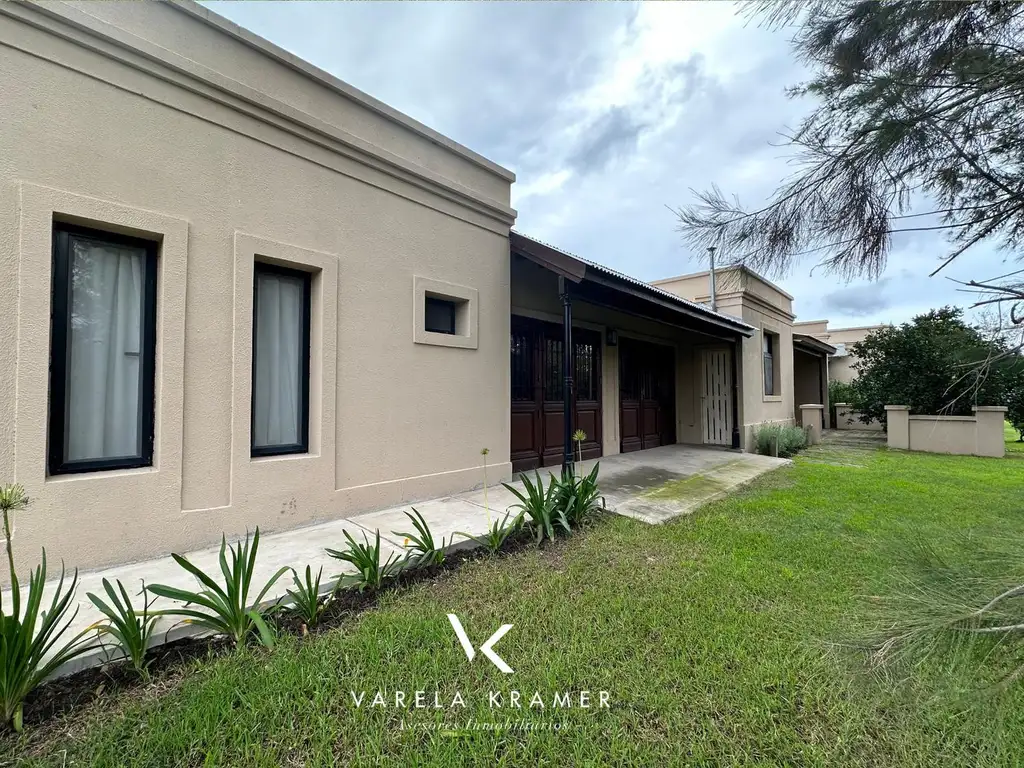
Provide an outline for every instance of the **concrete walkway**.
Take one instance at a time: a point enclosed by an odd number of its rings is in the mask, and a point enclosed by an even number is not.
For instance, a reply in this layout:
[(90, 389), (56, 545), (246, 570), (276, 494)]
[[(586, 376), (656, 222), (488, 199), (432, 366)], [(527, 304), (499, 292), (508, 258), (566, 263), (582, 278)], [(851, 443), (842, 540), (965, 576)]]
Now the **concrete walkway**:
[[(324, 548), (344, 549), (346, 529), (358, 542), (366, 536), (371, 542), (379, 529), (381, 537), (382, 561), (391, 555), (403, 553), (403, 537), (396, 533), (414, 530), (405, 512), (414, 506), (428, 522), (436, 543), (443, 539), (454, 547), (477, 546), (462, 534), (481, 536), (516, 500), (512, 493), (500, 485), (488, 487), (486, 497), (483, 489), (272, 534), (262, 534), (251, 596), (283, 565), (302, 572), (309, 563), (314, 574), (323, 566), (325, 592), (336, 577), (355, 569), (328, 556)], [(698, 506), (723, 495), (763, 473), (790, 461), (705, 447), (674, 445), (601, 459), (600, 484), (610, 510), (649, 523), (658, 523), (694, 511)], [(78, 614), (65, 639), (103, 618), (86, 596), (90, 591), (106, 599), (101, 580), (120, 580), (133, 596), (144, 582), (194, 589), (196, 581), (168, 557), (81, 573), (77, 592)], [(217, 546), (184, 554), (194, 564), (220, 581)], [(165, 616), (155, 636), (160, 643), (198, 633), (196, 629)], [(107, 660), (100, 650), (79, 657), (59, 672), (63, 675)], [(284, 597), (292, 584), (290, 573), (284, 575), (266, 597), (270, 603)], [(170, 608), (177, 602), (159, 598), (151, 605), (153, 610)], [(589, 472), (595, 462), (583, 462), (583, 470)], [(4, 604), (9, 605), (9, 589), (3, 595)]]

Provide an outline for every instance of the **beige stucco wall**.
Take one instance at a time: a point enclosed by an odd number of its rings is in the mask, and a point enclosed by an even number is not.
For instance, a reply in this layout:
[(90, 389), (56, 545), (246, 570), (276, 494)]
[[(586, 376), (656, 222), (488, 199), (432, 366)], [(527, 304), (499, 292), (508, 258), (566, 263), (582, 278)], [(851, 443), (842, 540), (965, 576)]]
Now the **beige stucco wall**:
[[(741, 384), (740, 407), (741, 441), (745, 450), (754, 450), (753, 434), (758, 425), (766, 422), (795, 424), (792, 296), (745, 268), (721, 269), (716, 272), (716, 302), (718, 311), (741, 319), (758, 330), (754, 335), (743, 340), (739, 372)], [(659, 288), (679, 296), (703, 303), (709, 303), (709, 272), (654, 281)], [(776, 395), (765, 395), (762, 359), (763, 332), (767, 331), (778, 334), (780, 386)]]
[[(702, 444), (700, 374), (702, 362), (701, 350), (707, 348), (728, 348), (730, 343), (668, 325), (576, 300), (573, 304), (573, 324), (600, 331), (604, 340), (602, 348), (602, 417), (603, 455), (610, 456), (620, 453), (618, 348), (607, 345), (607, 328), (615, 328), (620, 338), (634, 338), (664, 344), (673, 347), (676, 364), (676, 438), (679, 443)], [(559, 298), (557, 275), (523, 259), (515, 259), (511, 271), (511, 305), (513, 314), (562, 323), (562, 306)]]
[(887, 440), (890, 448), (950, 454), (1001, 457), (1006, 453), (1003, 426), (1006, 411), (1006, 407), (976, 407), (973, 416), (954, 416), (910, 415), (905, 406), (887, 406), (888, 427)]
[[(34, 505), (18, 522), (17, 546), (26, 558), (45, 545), (52, 560), (83, 568), (193, 548), (254, 528), (279, 529), (472, 487), (480, 481), (480, 448), (489, 447), (492, 477), (508, 473), (509, 228), (515, 213), (508, 208), (510, 175), (399, 120), (297, 74), (297, 70), (176, 9), (146, 5), (25, 7), (0, 6), (0, 112), (0, 269), (0, 304), (18, 310), (0, 313), (0, 480), (23, 482)], [(152, 468), (47, 477), (45, 465), (51, 233), (54, 218), (159, 240), (156, 450)], [(249, 455), (249, 375), (252, 263), (258, 256), (314, 271), (310, 454), (253, 460)], [(464, 349), (413, 343), (414, 276), (477, 291), (477, 349)], [(145, 58), (121, 45), (152, 46)], [(315, 111), (304, 123), (297, 110)], [(75, 17), (72, 26), (52, 14)]]
[(836, 403), (836, 429), (864, 430), (883, 431), (883, 426), (879, 421), (872, 419), (866, 423), (860, 420), (861, 413), (850, 409), (849, 404)]
[(851, 382), (857, 376), (853, 366), (858, 359), (850, 352), (850, 347), (855, 343), (861, 341), (871, 332), (887, 327), (883, 324), (867, 326), (840, 328), (827, 328), (827, 321), (809, 321), (801, 323), (795, 323), (794, 327), (797, 332), (812, 335), (834, 346), (842, 344), (846, 347), (845, 354), (829, 357), (829, 379), (834, 381)]

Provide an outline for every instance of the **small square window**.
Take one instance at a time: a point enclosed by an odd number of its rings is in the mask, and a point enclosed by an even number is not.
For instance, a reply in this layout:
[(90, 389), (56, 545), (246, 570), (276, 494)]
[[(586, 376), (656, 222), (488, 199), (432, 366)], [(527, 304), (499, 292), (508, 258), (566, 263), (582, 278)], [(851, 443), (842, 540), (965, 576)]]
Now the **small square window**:
[(439, 298), (427, 296), (425, 300), (425, 322), (424, 327), (426, 331), (454, 335), (456, 331), (456, 316), (457, 308), (455, 302)]
[(477, 331), (478, 321), (477, 306), (479, 295), (476, 289), (414, 275), (413, 290), (413, 342), (419, 344), (468, 349), (478, 349)]

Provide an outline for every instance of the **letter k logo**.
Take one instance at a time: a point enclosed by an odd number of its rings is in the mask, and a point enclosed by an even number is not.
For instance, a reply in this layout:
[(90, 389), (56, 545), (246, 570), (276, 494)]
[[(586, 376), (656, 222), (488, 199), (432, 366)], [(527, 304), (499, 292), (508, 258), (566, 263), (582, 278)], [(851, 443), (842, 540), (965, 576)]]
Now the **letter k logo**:
[[(480, 648), (480, 652), (486, 657), (502, 672), (506, 674), (512, 674), (513, 670), (506, 664), (504, 660), (493, 651), (493, 646), (514, 626), (510, 624), (504, 624), (495, 632), (488, 639)], [(458, 617), (454, 614), (446, 614), (468, 659), (472, 661), (475, 655), (475, 651)]]

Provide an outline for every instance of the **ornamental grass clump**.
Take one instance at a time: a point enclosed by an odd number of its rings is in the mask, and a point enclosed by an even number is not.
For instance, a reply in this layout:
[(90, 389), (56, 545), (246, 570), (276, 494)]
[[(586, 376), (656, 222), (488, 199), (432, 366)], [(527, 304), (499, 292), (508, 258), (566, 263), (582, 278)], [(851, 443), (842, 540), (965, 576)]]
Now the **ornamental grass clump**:
[(150, 611), (151, 599), (149, 592), (144, 583), (140, 595), (143, 599), (141, 612), (137, 611), (123, 584), (117, 579), (117, 592), (107, 579), (103, 579), (102, 584), (108, 600), (91, 593), (87, 593), (88, 599), (107, 617), (107, 621), (95, 625), (98, 635), (113, 638), (115, 646), (123, 655), (134, 672), (144, 679), (149, 678), (147, 653), (158, 616), (155, 612)]
[(409, 548), (408, 559), (410, 564), (414, 567), (423, 567), (431, 565), (440, 565), (444, 562), (446, 548), (451, 542), (442, 538), (439, 547), (435, 542), (428, 525), (423, 517), (416, 509), (412, 507), (412, 514), (405, 512), (414, 527), (414, 532), (403, 532), (391, 531), (394, 535), (402, 537)]
[(555, 537), (555, 526), (561, 527), (566, 533), (571, 533), (571, 527), (565, 515), (564, 506), (560, 506), (558, 497), (561, 486), (560, 481), (551, 474), (547, 487), (537, 471), (533, 483), (525, 473), (520, 476), (524, 487), (524, 492), (509, 484), (503, 485), (519, 499), (519, 503), (513, 505), (511, 509), (518, 509), (530, 526), (539, 545), (546, 538), (552, 541)]
[(762, 423), (754, 432), (755, 449), (758, 454), (787, 458), (793, 455), (806, 446), (806, 434), (802, 428), (796, 426), (771, 423)]
[(509, 538), (521, 530), (524, 520), (523, 512), (513, 516), (511, 512), (507, 512), (502, 520), (491, 523), (487, 532), (479, 537), (463, 532), (456, 532), (456, 534), (473, 541), (485, 548), (492, 554), (497, 553)]
[(230, 548), (231, 558), (227, 558), (228, 547), (223, 536), (219, 556), (220, 569), (224, 580), (222, 585), (178, 553), (171, 556), (184, 569), (199, 581), (203, 589), (194, 591), (158, 584), (149, 587), (149, 591), (158, 596), (183, 602), (184, 606), (160, 611), (158, 615), (182, 616), (189, 623), (229, 637), (236, 646), (241, 647), (249, 637), (255, 637), (262, 644), (269, 647), (274, 646), (275, 634), (259, 611), (258, 606), (280, 577), (290, 569), (282, 567), (263, 585), (254, 600), (249, 600), (259, 543), (259, 530), (257, 526), (250, 545), (249, 535)]
[(365, 533), (363, 535), (363, 543), (357, 542), (347, 531), (343, 531), (347, 544), (346, 549), (340, 550), (327, 548), (326, 552), (333, 558), (349, 563), (356, 568), (357, 573), (340, 576), (339, 584), (349, 588), (354, 588), (361, 592), (368, 590), (375, 591), (379, 589), (390, 579), (398, 576), (407, 564), (407, 560), (395, 554), (391, 555), (382, 565), (381, 558), (380, 534), (378, 529), (375, 533), (375, 544), (371, 545)]
[(558, 489), (556, 495), (557, 503), (569, 525), (576, 528), (606, 509), (606, 502), (600, 491), (597, 480), (600, 465), (598, 462), (587, 476), (574, 475), (566, 471), (558, 482)]
[(16, 731), (22, 731), (24, 700), (41, 682), (60, 667), (93, 647), (87, 637), (95, 627), (85, 628), (62, 646), (59, 641), (77, 615), (78, 609), (72, 609), (78, 574), (76, 569), (69, 585), (65, 590), (65, 571), (62, 565), (61, 575), (47, 609), (41, 612), (47, 571), (45, 548), (42, 552), (41, 564), (30, 572), (27, 596), (22, 612), (22, 597), (13, 554), (14, 513), (28, 508), (29, 500), (21, 485), (11, 484), (0, 487), (0, 503), (12, 590), (10, 611), (0, 602), (0, 716), (4, 725), (9, 724)]
[(305, 627), (312, 628), (317, 625), (330, 597), (321, 599), (321, 586), (323, 570), (321, 566), (314, 580), (312, 575), (311, 566), (307, 565), (305, 569), (304, 578), (300, 578), (299, 573), (292, 569), (293, 589), (286, 590), (292, 602), (294, 612), (302, 621)]

